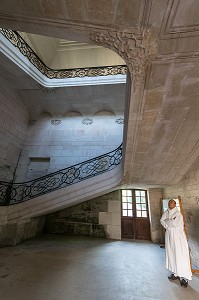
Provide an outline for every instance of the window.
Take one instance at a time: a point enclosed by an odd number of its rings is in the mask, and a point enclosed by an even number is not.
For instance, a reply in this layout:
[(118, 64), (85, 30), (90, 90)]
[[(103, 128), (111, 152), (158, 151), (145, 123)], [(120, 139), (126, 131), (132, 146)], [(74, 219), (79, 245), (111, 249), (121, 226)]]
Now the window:
[(136, 209), (136, 216), (139, 217), (147, 218), (147, 204), (146, 195), (146, 191), (139, 190), (135, 190)]
[(132, 198), (132, 191), (130, 190), (122, 190), (122, 216), (127, 217), (132, 217), (133, 215)]
[[(163, 212), (165, 212), (168, 208), (168, 203), (170, 199), (164, 199), (162, 200), (163, 204), (162, 202), (163, 208)], [(180, 206), (179, 199), (177, 198), (173, 198), (171, 199), (175, 200), (176, 204), (176, 208), (177, 207), (179, 211), (181, 211)]]
[(147, 218), (148, 216), (148, 209), (147, 204), (146, 191), (142, 190), (122, 190), (122, 216), (125, 217), (130, 217)]

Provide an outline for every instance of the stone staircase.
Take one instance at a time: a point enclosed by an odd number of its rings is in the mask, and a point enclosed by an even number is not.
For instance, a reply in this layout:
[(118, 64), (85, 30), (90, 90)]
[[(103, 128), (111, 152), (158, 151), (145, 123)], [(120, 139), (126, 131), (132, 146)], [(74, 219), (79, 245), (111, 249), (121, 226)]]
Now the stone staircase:
[(0, 225), (4, 225), (10, 223), (16, 223), (20, 220), (25, 220), (44, 215), (48, 214), (52, 212), (66, 208), (99, 196), (109, 192), (113, 190), (121, 182), (123, 175), (123, 168), (122, 163), (116, 167), (112, 170), (99, 175), (66, 187), (46, 194), (40, 196), (24, 202), (13, 205), (0, 207)]

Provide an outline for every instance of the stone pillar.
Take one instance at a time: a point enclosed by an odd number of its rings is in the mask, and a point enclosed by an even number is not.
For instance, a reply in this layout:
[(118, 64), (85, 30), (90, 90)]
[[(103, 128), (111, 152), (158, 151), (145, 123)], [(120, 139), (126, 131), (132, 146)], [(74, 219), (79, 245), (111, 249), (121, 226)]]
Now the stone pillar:
[[(109, 198), (108, 196), (109, 199), (107, 199), (108, 205), (108, 212), (99, 212), (99, 224), (104, 225), (106, 225), (106, 230), (107, 238), (114, 239), (121, 239), (121, 201), (120, 192), (119, 190), (116, 192), (108, 194)], [(116, 196), (115, 197), (113, 200), (112, 195)]]
[(162, 189), (154, 188), (151, 189), (150, 188), (148, 192), (149, 196), (150, 209), (151, 225), (151, 240), (156, 243), (162, 243), (163, 239), (163, 229), (160, 223), (160, 219), (162, 214), (162, 200), (161, 202), (162, 196)]

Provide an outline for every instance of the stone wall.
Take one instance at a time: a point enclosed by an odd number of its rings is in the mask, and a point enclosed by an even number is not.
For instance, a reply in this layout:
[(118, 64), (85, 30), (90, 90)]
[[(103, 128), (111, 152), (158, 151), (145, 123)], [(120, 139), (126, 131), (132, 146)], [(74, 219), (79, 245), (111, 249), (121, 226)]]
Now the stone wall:
[(43, 229), (45, 222), (45, 217), (38, 217), (36, 218), (19, 220), (17, 223), (13, 223), (5, 224), (0, 225), (0, 247), (13, 246), (14, 246), (22, 242), (35, 236), (43, 231)]
[(115, 191), (96, 198), (74, 206), (51, 214), (47, 216), (45, 228), (45, 233), (68, 234), (83, 235), (99, 237), (116, 238), (118, 239), (121, 238), (121, 223), (120, 204), (118, 196), (119, 191)]
[[(45, 230), (47, 233), (70, 234), (80, 234), (92, 236), (105, 236), (111, 239), (121, 239), (121, 193), (120, 189), (115, 191), (93, 199), (69, 208), (51, 214), (47, 216)], [(161, 201), (162, 197), (162, 189), (148, 189), (149, 197), (149, 209), (151, 228), (151, 240), (156, 243), (162, 243), (164, 234), (163, 229), (160, 223), (160, 220), (162, 213)]]
[(105, 237), (106, 235), (105, 227), (99, 224), (99, 211), (108, 211), (108, 203), (106, 199), (106, 194), (105, 196), (99, 197), (82, 203), (60, 211), (48, 215), (46, 219), (45, 230), (46, 233), (66, 234), (73, 235), (83, 235), (101, 237)]
[(76, 164), (106, 153), (115, 149), (122, 143), (123, 135), (123, 123), (117, 122), (118, 119), (123, 120), (121, 115), (116, 116), (112, 114), (110, 115), (102, 115), (91, 118), (84, 118), (79, 115), (70, 115), (54, 119), (48, 114), (44, 114), (37, 120), (30, 123), (19, 163), (19, 165), (16, 176), (16, 181), (26, 181), (30, 163), (30, 158), (49, 158), (49, 167), (47, 173), (51, 173), (56, 171)]
[(99, 224), (107, 225), (106, 226), (106, 232), (107, 238), (114, 239), (121, 239), (121, 194), (120, 189), (116, 191), (108, 194), (104, 196), (107, 200), (108, 204), (108, 208), (107, 212), (99, 212)]
[(199, 268), (199, 158), (183, 178), (177, 185), (171, 186), (163, 189), (163, 194), (164, 198), (176, 198), (179, 196), (181, 197), (183, 210), (185, 219), (186, 229), (188, 234), (188, 238), (192, 260), (195, 265)]
[(1, 139), (0, 148), (0, 181), (11, 181), (13, 178), (13, 176), (23, 143), (25, 138), (28, 122), (28, 114), (27, 110), (22, 103), (18, 100), (16, 98), (10, 91), (6, 91), (1, 90), (0, 93), (0, 141)]

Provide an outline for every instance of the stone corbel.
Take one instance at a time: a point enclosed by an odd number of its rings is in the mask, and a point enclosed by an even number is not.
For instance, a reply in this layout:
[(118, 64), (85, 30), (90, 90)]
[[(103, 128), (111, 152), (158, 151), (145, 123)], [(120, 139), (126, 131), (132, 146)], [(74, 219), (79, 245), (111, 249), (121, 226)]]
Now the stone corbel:
[(114, 51), (123, 58), (127, 65), (130, 72), (131, 78), (133, 84), (134, 90), (144, 83), (147, 69), (157, 52), (158, 46), (157, 39), (153, 32), (149, 29), (144, 29), (142, 33), (139, 33), (123, 31), (109, 30), (101, 32), (92, 31), (90, 34), (90, 41), (96, 44), (109, 48)]

